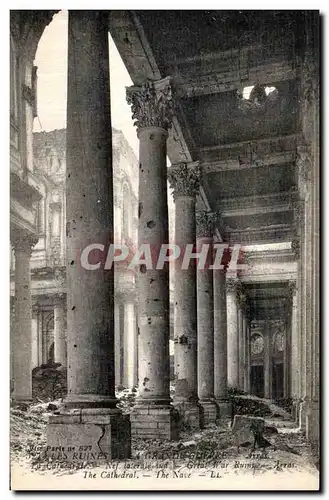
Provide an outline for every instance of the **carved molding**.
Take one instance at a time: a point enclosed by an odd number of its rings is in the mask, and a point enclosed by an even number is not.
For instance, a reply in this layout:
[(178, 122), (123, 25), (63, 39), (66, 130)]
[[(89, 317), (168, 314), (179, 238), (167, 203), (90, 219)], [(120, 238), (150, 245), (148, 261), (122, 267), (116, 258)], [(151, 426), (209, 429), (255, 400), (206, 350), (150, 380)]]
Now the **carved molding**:
[(215, 230), (216, 224), (220, 219), (220, 215), (216, 212), (197, 211), (196, 214), (196, 238), (207, 237), (212, 237)]
[(172, 91), (170, 83), (170, 76), (158, 81), (147, 80), (141, 87), (134, 86), (126, 88), (126, 98), (128, 103), (132, 109), (132, 116), (134, 123), (138, 130), (149, 127), (159, 127), (167, 131), (172, 126), (173, 112), (173, 106)]
[(189, 163), (180, 163), (182, 164), (172, 166), (168, 171), (168, 178), (170, 185), (170, 187), (174, 189), (173, 194), (174, 200), (181, 196), (185, 196), (196, 197), (199, 191), (201, 176), (201, 171), (198, 162)]

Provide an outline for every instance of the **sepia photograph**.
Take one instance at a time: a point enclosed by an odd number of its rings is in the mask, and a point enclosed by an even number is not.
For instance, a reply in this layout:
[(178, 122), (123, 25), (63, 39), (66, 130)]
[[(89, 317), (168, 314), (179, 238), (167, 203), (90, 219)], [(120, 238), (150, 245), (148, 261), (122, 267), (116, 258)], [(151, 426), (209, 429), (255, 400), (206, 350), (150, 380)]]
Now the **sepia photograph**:
[(10, 213), (10, 273), (8, 283), (10, 291), (10, 342), (9, 373), (10, 441), (10, 491), (320, 491), (320, 92), (321, 12), (317, 10), (97, 10), (87, 10), (9, 10), (10, 112), (9, 155)]

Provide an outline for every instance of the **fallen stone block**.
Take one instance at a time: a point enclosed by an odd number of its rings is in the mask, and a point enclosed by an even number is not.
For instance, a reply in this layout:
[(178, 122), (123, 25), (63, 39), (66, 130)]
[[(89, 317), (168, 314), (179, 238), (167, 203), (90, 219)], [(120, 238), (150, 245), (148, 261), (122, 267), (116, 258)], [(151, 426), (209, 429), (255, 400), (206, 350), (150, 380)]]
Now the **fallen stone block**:
[(247, 443), (254, 445), (256, 438), (263, 435), (265, 426), (265, 422), (263, 418), (259, 417), (254, 417), (243, 415), (235, 415), (234, 417), (233, 424), (231, 430), (234, 435), (234, 441), (237, 446), (240, 446)]

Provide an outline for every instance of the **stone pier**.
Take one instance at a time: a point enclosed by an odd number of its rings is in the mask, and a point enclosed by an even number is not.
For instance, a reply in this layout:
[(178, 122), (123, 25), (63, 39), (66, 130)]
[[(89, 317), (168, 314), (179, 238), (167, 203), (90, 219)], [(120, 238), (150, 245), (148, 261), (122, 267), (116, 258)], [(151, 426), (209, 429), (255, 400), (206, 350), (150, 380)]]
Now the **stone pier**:
[(237, 279), (233, 278), (226, 278), (227, 298), (227, 369), (228, 387), (237, 389), (239, 386), (239, 342), (238, 319), (237, 291), (239, 287), (239, 283)]
[(54, 359), (56, 363), (60, 363), (64, 368), (66, 365), (66, 341), (65, 337), (66, 319), (66, 310), (62, 299), (59, 303), (55, 304), (54, 309)]
[[(197, 212), (196, 217), (197, 253), (207, 256), (203, 267), (198, 265), (197, 270), (197, 339), (198, 353), (197, 357), (198, 375), (198, 391), (199, 401), (202, 408), (203, 421), (205, 425), (215, 423), (217, 418), (217, 407), (214, 396), (214, 312), (213, 289), (213, 235), (215, 227), (216, 213)], [(200, 258), (199, 263), (203, 264)]]
[[(130, 429), (129, 416), (123, 416), (120, 410), (116, 408), (114, 369), (114, 268), (104, 271), (102, 264), (104, 248), (113, 240), (113, 188), (109, 77), (108, 18), (106, 11), (76, 11), (69, 11), (68, 41), (67, 153), (66, 190), (67, 224), (67, 307), (68, 395), (65, 401), (65, 412), (50, 417), (47, 436), (47, 446), (74, 446), (76, 450), (81, 446), (90, 446), (90, 450), (99, 461), (130, 457)], [(86, 246), (97, 243), (100, 249), (83, 257)], [(99, 267), (90, 270), (88, 263)]]
[(239, 345), (238, 349), (239, 365), (239, 389), (243, 391), (244, 389), (244, 373), (245, 351), (244, 325), (243, 314), (243, 302), (245, 298), (244, 294), (239, 294), (238, 297), (238, 335), (239, 339), (238, 341)]
[(249, 308), (247, 304), (245, 304), (244, 309), (244, 319), (243, 323), (244, 327), (245, 345), (245, 351), (244, 374), (244, 392), (250, 393), (250, 364), (251, 360), (250, 341), (250, 325), (249, 316), (250, 318)]
[(136, 362), (137, 340), (136, 324), (135, 311), (135, 305), (133, 301), (129, 302), (125, 302), (124, 305), (124, 368), (125, 372), (124, 381), (124, 385), (129, 389), (134, 388), (137, 384), (137, 366)]
[(196, 217), (195, 213), (196, 195), (199, 189), (199, 182), (200, 174), (197, 163), (191, 164), (182, 164), (171, 167), (168, 174), (170, 183), (174, 189), (175, 213), (175, 244), (179, 246), (181, 253), (180, 257), (175, 262), (174, 309), (174, 333), (175, 389), (174, 404), (183, 420), (192, 428), (200, 428), (200, 421), (201, 409), (198, 403), (197, 382), (197, 308), (196, 285), (196, 259), (190, 259), (189, 264), (185, 269), (182, 265), (184, 256), (188, 249), (187, 245), (190, 245), (191, 250), (195, 252), (196, 230)]
[(11, 332), (12, 338), (12, 345), (11, 349), (12, 359), (12, 392), (11, 397), (16, 402), (27, 402), (32, 400), (32, 311), (31, 288), (30, 265), (30, 259), (32, 251), (32, 247), (36, 244), (37, 240), (34, 236), (21, 229), (11, 231), (11, 242), (14, 248), (15, 254), (15, 286), (14, 309), (14, 324)]
[(171, 125), (172, 113), (171, 87), (169, 77), (157, 82), (147, 81), (143, 86), (127, 88), (127, 102), (132, 105), (132, 112), (138, 132), (139, 143), (139, 226), (138, 233), (140, 250), (145, 245), (144, 255), (140, 255), (138, 278), (139, 350), (139, 397), (131, 415), (132, 431), (134, 435), (145, 438), (174, 439), (178, 438), (178, 415), (171, 404), (170, 391), (169, 332), (169, 266), (167, 262), (157, 270), (157, 262), (162, 244), (168, 244), (167, 168), (166, 163), (168, 129)]
[(223, 266), (223, 269), (217, 269), (213, 271), (214, 315), (214, 393), (218, 411), (217, 418), (220, 418), (229, 414), (231, 409), (228, 399), (228, 392), (227, 367), (228, 363), (227, 352), (227, 311), (226, 288), (226, 270)]

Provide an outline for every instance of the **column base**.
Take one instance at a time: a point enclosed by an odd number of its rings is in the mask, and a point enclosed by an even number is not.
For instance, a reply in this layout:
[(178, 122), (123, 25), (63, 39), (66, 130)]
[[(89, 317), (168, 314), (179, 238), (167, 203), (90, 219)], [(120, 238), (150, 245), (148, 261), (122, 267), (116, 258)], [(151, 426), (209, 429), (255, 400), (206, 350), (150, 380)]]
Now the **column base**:
[(189, 430), (199, 430), (203, 425), (203, 409), (198, 402), (174, 401), (174, 408), (178, 411), (179, 417), (179, 422), (180, 430), (186, 430), (186, 428)]
[(202, 409), (202, 420), (201, 427), (216, 423), (217, 417), (218, 412), (217, 405), (214, 400), (199, 400), (199, 403)]
[(232, 406), (230, 402), (221, 400), (216, 400), (217, 410), (217, 420), (220, 420), (224, 418), (231, 418), (232, 416)]
[(33, 401), (32, 397), (20, 396), (11, 395), (12, 403), (13, 404), (17, 405), (18, 404), (23, 404), (30, 405)]
[(47, 440), (46, 459), (71, 464), (71, 462), (73, 467), (79, 463), (85, 463), (93, 465), (100, 465), (105, 463), (109, 460), (131, 458), (131, 435), (129, 415), (124, 415), (118, 410), (111, 410), (104, 408), (94, 409), (80, 409), (73, 410), (57, 415), (50, 415), (47, 430)]
[(131, 435), (138, 438), (149, 439), (174, 440), (179, 440), (179, 417), (177, 412), (173, 406), (169, 405), (158, 405), (145, 403), (141, 404), (136, 403), (130, 415), (131, 425)]

